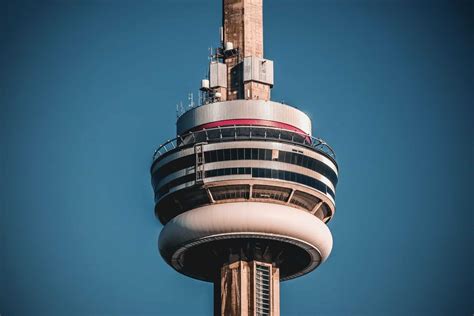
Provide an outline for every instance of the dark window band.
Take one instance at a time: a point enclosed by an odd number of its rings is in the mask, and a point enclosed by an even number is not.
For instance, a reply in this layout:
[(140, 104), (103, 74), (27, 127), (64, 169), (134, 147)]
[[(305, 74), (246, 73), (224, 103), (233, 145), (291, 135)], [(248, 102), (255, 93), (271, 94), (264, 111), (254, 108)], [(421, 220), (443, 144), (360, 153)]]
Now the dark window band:
[(270, 169), (258, 168), (252, 168), (252, 178), (266, 178), (279, 179), (298, 183), (306, 185), (316, 189), (322, 192), (327, 193), (335, 199), (335, 193), (327, 185), (320, 181), (311, 177), (302, 174), (281, 170)]
[[(277, 179), (294, 182), (306, 185), (324, 193), (327, 193), (335, 199), (335, 194), (332, 189), (322, 182), (314, 178), (302, 174), (281, 170), (261, 168), (224, 168), (220, 169), (205, 171), (205, 178), (214, 177), (244, 174), (251, 174), (253, 178), (266, 178)], [(169, 192), (170, 188), (177, 186), (181, 184), (195, 180), (195, 175), (194, 173), (172, 180), (158, 189), (157, 196), (158, 198)]]
[(338, 181), (338, 178), (335, 172), (328, 166), (324, 163), (318, 160), (302, 154), (291, 152), (283, 151), (279, 151), (278, 161), (300, 166), (304, 167), (317, 172), (328, 178), (332, 182), (335, 187)]
[(170, 174), (175, 172), (181, 170), (188, 168), (195, 165), (195, 155), (189, 155), (187, 156), (181, 157), (171, 161), (167, 163), (161, 167), (156, 170), (153, 175), (153, 179), (157, 179), (158, 181), (162, 179)]
[(213, 177), (224, 176), (231, 175), (248, 174), (250, 175), (252, 169), (247, 167), (248, 168), (227, 168), (210, 170), (205, 172), (205, 176), (206, 178)]
[(168, 193), (171, 188), (179, 185), (184, 183), (192, 181), (196, 179), (195, 173), (194, 173), (181, 177), (177, 178), (167, 183), (159, 188), (157, 192), (157, 198), (159, 198), (165, 194)]
[[(249, 148), (234, 148), (230, 149), (222, 149), (204, 152), (205, 163), (235, 160), (263, 160), (272, 161), (272, 150), (267, 149)], [(278, 161), (300, 166), (304, 167), (317, 172), (326, 177), (336, 186), (338, 181), (338, 178), (335, 172), (328, 166), (324, 163), (318, 160), (298, 153), (283, 151), (279, 151), (278, 157)], [(154, 185), (161, 179), (174, 172), (194, 166), (195, 162), (195, 155), (188, 155), (169, 162), (157, 170), (153, 175)]]

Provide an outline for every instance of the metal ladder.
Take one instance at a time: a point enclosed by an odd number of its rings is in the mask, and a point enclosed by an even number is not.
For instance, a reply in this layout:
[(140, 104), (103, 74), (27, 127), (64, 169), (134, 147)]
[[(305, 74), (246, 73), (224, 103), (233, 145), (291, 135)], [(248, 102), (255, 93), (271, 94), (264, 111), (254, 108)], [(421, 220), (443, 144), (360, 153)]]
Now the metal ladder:
[(198, 143), (194, 145), (195, 158), (195, 176), (196, 174), (195, 182), (196, 184), (201, 183), (203, 183), (205, 175), (204, 164), (205, 164), (204, 153), (203, 145), (207, 144), (205, 143)]

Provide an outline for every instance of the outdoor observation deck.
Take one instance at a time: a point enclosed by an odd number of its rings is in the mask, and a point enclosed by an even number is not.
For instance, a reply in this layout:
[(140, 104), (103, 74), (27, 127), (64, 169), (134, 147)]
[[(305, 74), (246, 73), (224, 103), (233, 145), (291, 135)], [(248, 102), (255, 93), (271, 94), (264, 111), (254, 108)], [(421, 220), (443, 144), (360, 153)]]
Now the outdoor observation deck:
[(153, 164), (167, 153), (172, 152), (204, 142), (209, 143), (235, 141), (273, 141), (292, 144), (305, 147), (311, 149), (324, 155), (331, 160), (337, 167), (336, 159), (336, 155), (333, 149), (323, 140), (306, 134), (279, 128), (263, 126), (235, 126), (230, 126), (216, 127), (208, 129), (203, 129), (177, 136), (177, 137), (167, 141), (158, 147), (154, 153), (153, 158)]
[(159, 147), (154, 154), (151, 171), (156, 204), (155, 213), (164, 224), (177, 215), (199, 206), (211, 204), (241, 201), (248, 201), (283, 204), (302, 209), (313, 214), (325, 222), (329, 221), (335, 211), (335, 188), (337, 184), (338, 172), (335, 154), (331, 147), (321, 139), (305, 134), (278, 128), (261, 126), (224, 126), (190, 132), (168, 141)]

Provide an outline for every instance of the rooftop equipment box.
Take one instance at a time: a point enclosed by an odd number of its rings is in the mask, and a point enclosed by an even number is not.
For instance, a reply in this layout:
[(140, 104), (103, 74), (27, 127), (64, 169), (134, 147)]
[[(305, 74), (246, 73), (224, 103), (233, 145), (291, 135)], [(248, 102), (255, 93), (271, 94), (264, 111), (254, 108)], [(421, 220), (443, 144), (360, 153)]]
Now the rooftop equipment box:
[(273, 69), (273, 61), (253, 56), (249, 56), (244, 58), (244, 82), (250, 81), (254, 81), (266, 84), (273, 86), (274, 82)]
[(210, 82), (210, 88), (216, 88), (220, 87), (227, 88), (227, 65), (223, 63), (215, 62), (211, 62), (210, 65), (210, 72), (209, 76)]

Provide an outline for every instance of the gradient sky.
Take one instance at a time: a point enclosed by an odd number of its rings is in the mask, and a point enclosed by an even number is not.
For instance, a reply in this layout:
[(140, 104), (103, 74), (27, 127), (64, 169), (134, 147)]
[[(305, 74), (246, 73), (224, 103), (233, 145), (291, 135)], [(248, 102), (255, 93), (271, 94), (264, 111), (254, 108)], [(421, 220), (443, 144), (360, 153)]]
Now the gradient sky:
[[(208, 47), (218, 45), (221, 5), (220, 0), (154, 1), (0, 1), (0, 315), (212, 315), (212, 285), (176, 274), (159, 256), (156, 241), (161, 225), (154, 217), (149, 168), (154, 149), (175, 134), (175, 105), (197, 87), (206, 70)], [(295, 105), (310, 115), (314, 125), (313, 135), (322, 137), (335, 148), (340, 168), (336, 215), (329, 225), (334, 237), (334, 250), (326, 263), (312, 273), (281, 285), (281, 315), (471, 315), (474, 311), (473, 207), (471, 202), (473, 169), (473, 80), (474, 12), (472, 1), (341, 1), (265, 0), (265, 56), (275, 61), (275, 86), (272, 99)]]

